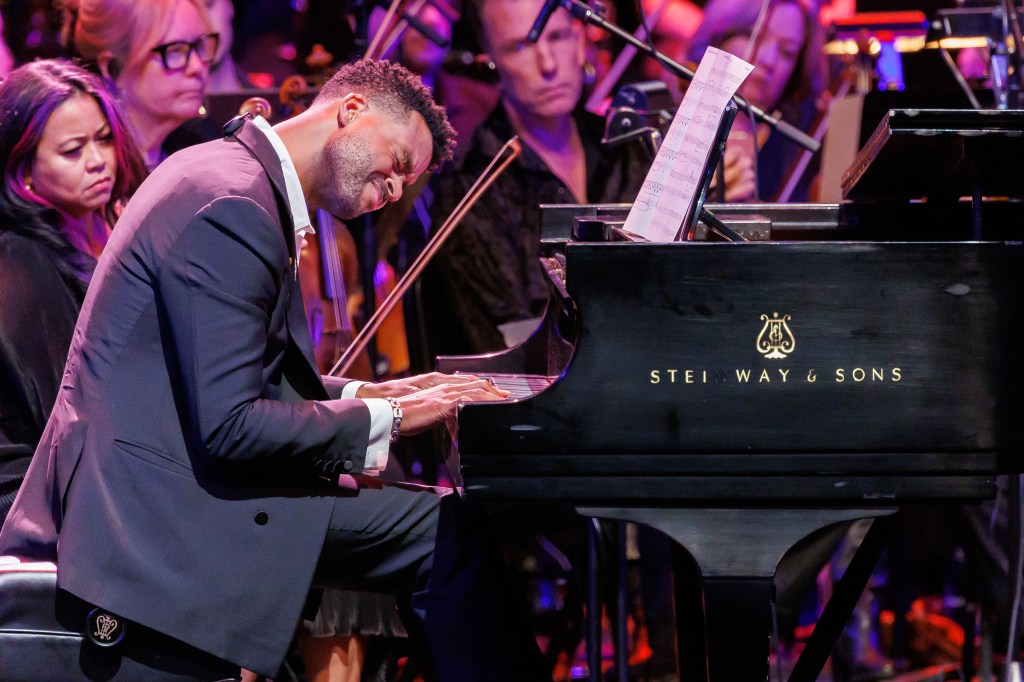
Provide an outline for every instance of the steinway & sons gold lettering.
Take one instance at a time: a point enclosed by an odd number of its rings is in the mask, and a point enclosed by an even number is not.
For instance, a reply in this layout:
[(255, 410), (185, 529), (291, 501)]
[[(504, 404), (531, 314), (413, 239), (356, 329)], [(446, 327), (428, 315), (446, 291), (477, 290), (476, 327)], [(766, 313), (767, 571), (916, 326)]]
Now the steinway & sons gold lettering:
[(887, 370), (884, 368), (866, 368), (856, 367), (849, 370), (842, 368), (835, 369), (835, 379), (836, 383), (843, 383), (850, 381), (857, 383), (868, 381), (872, 382), (883, 381), (900, 382), (902, 378), (902, 370), (898, 366)]
[[(863, 384), (900, 383), (903, 378), (903, 370), (896, 366), (874, 366), (834, 367), (825, 372), (813, 367), (790, 368), (736, 368), (731, 370), (699, 368), (658, 368), (650, 370), (649, 381), (650, 385), (671, 384), (695, 385), (712, 383), (759, 384), (790, 384), (802, 382), (809, 384)], [(756, 339), (756, 348), (767, 360), (792, 360), (791, 356), (796, 348), (796, 340), (790, 324), (792, 315), (773, 312), (771, 316), (765, 314), (759, 315), (763, 325)]]
[(677, 369), (656, 370), (651, 370), (650, 377), (650, 384), (658, 384), (663, 382), (670, 383), (681, 383), (690, 384), (701, 383), (705, 384), (708, 383), (708, 374), (707, 370)]
[[(813, 368), (797, 370), (777, 368), (759, 370), (747, 368), (738, 368), (731, 371), (700, 369), (663, 368), (650, 370), (649, 383), (653, 385), (666, 384), (698, 384), (721, 383), (754, 384), (782, 384), (803, 381), (807, 383), (817, 383), (819, 378), (825, 379), (830, 375)], [(831, 378), (834, 383), (900, 383), (903, 378), (903, 370), (899, 367), (838, 367), (832, 371)]]

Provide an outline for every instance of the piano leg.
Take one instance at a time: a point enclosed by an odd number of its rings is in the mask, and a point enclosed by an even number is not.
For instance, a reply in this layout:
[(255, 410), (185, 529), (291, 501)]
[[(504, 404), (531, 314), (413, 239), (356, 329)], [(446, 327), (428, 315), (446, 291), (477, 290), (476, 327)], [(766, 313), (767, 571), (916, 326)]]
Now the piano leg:
[(708, 640), (707, 656), (710, 680), (743, 680), (760, 681), (767, 680), (768, 674), (771, 615), (770, 606), (773, 588), (771, 578), (720, 578), (704, 580), (704, 609)]
[(763, 681), (767, 679), (771, 614), (770, 605), (773, 589), (771, 577), (751, 578), (712, 578), (695, 581), (692, 561), (679, 555), (675, 562), (678, 653), (681, 682)]
[[(576, 509), (583, 515), (645, 523), (663, 532), (677, 542), (675, 567), (676, 573), (677, 634), (682, 682), (759, 682), (767, 679), (773, 575), (782, 555), (799, 540), (815, 530), (839, 522), (890, 515), (895, 508), (835, 509), (747, 509), (611, 508), (581, 507)], [(694, 561), (706, 579), (702, 581), (692, 578)], [(685, 571), (684, 555), (690, 563), (691, 570)]]
[(681, 682), (708, 680), (707, 659), (707, 634), (705, 630), (703, 591), (699, 569), (691, 555), (678, 544), (672, 544), (672, 555), (676, 625), (676, 642)]

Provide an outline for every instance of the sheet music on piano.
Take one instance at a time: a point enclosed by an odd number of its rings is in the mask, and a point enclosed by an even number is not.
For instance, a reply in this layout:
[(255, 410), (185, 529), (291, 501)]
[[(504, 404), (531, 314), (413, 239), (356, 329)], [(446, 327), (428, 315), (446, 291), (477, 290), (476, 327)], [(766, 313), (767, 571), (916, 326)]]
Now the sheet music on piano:
[(706, 167), (719, 133), (719, 129), (728, 104), (738, 88), (754, 67), (736, 56), (715, 48), (708, 48), (700, 63), (624, 224), (623, 229), (650, 241), (659, 242), (675, 241), (696, 218), (697, 202), (701, 194), (702, 179), (709, 178)]

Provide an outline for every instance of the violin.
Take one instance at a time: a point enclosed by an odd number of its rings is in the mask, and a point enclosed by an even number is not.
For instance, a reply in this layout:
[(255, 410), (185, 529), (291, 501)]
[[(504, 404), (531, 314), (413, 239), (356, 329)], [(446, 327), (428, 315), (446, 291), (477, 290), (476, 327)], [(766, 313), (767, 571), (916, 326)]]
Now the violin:
[[(315, 221), (316, 235), (308, 234), (303, 239), (299, 250), (300, 266), (298, 271), (304, 306), (317, 364), (322, 374), (326, 373), (350, 344), (354, 336), (353, 319), (362, 302), (359, 278), (359, 261), (355, 241), (345, 226), (324, 211), (317, 211)], [(357, 359), (352, 368), (351, 378), (369, 381), (374, 378), (368, 355), (363, 353)]]

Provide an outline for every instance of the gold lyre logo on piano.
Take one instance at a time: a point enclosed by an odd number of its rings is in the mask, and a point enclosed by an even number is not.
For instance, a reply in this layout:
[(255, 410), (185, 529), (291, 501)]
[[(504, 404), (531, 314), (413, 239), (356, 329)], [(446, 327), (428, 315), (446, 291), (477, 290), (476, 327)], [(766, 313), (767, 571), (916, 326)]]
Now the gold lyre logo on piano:
[(756, 340), (756, 349), (768, 359), (780, 359), (784, 358), (795, 350), (795, 339), (787, 324), (791, 318), (790, 314), (780, 318), (778, 313), (774, 312), (772, 316), (760, 315), (765, 324)]

